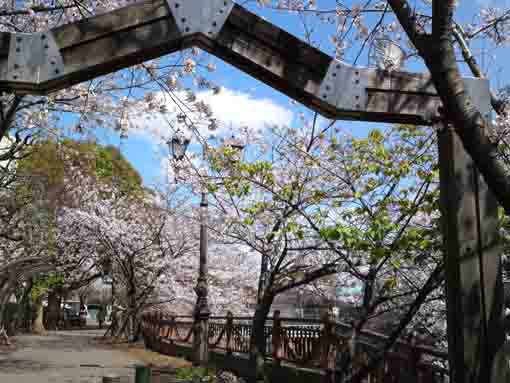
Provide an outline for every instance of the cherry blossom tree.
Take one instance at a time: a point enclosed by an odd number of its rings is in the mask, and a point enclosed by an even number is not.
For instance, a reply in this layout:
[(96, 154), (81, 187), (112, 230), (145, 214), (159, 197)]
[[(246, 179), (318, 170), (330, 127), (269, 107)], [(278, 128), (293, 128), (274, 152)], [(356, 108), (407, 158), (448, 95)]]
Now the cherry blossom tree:
[(31, 156), (18, 160), (14, 169), (14, 181), (6, 188), (2, 189), (2, 218), (3, 222), (2, 263), (6, 265), (20, 258), (31, 256), (44, 256), (55, 271), (47, 276), (31, 274), (35, 278), (27, 287), (32, 290), (31, 297), (38, 307), (37, 331), (44, 331), (42, 319), (42, 299), (48, 294), (49, 307), (48, 324), (50, 329), (56, 329), (60, 307), (56, 297), (89, 284), (102, 276), (101, 260), (85, 250), (92, 240), (83, 233), (79, 233), (76, 226), (62, 224), (63, 208), (70, 208), (100, 200), (112, 192), (112, 170), (117, 174), (118, 195), (141, 193), (141, 178), (119, 153), (111, 148), (105, 148), (89, 143), (80, 143), (69, 141), (58, 143), (52, 140), (35, 144), (30, 150)]
[[(374, 327), (385, 333), (389, 333), (392, 341), (403, 335), (406, 329), (409, 334), (415, 330), (425, 331), (423, 337), (443, 345), (446, 337), (444, 297), (441, 287), (443, 279), (438, 202), (438, 173), (434, 153), (430, 148), (436, 146), (435, 135), (427, 130), (410, 126), (403, 126), (383, 131), (373, 129), (366, 138), (356, 138), (341, 132), (317, 138), (326, 142), (320, 151), (309, 150), (308, 160), (322, 170), (322, 180), (327, 186), (316, 191), (335, 191), (330, 196), (324, 195), (323, 205), (312, 214), (303, 212), (310, 225), (323, 239), (326, 247), (333, 253), (348, 252), (349, 262), (338, 276), (335, 287), (346, 292), (348, 286), (351, 292), (340, 298), (358, 306), (357, 315), (352, 319), (353, 331), (350, 347), (350, 356), (356, 355), (356, 336), (365, 326)], [(357, 296), (352, 296), (352, 285), (362, 287)], [(356, 376), (356, 371), (345, 366), (345, 370)], [(381, 351), (381, 355), (393, 343), (389, 342)]]
[[(208, 300), (209, 308), (213, 316), (225, 316), (228, 311), (232, 312), (235, 316), (251, 316), (256, 302), (256, 291), (260, 266), (258, 257), (248, 248), (212, 235), (209, 239), (208, 257), (209, 261), (208, 272)], [(198, 257), (185, 257), (176, 261), (176, 266), (172, 276), (161, 289), (160, 294), (163, 299), (171, 301), (170, 303), (162, 306), (161, 310), (174, 314), (192, 314), (195, 307), (196, 297), (194, 289), (198, 275)], [(196, 229), (195, 233), (198, 233), (198, 226), (195, 225)]]
[[(509, 10), (504, 6), (490, 3), (482, 4), (464, 3), (453, 0), (447, 1), (396, 0), (360, 2), (348, 1), (331, 5), (314, 1), (278, 1), (265, 0), (256, 2), (260, 6), (281, 11), (287, 11), (300, 15), (304, 38), (334, 53), (337, 58), (356, 64), (363, 60), (370, 66), (376, 65), (389, 70), (404, 69), (411, 64), (415, 67), (426, 66), (445, 108), (442, 112), (446, 120), (454, 125), (464, 146), (499, 202), (508, 214), (510, 210), (509, 190), (510, 182), (506, 165), (500, 161), (499, 141), (489, 134), (488, 123), (472, 101), (462, 81), (463, 76), (487, 77), (498, 73), (491, 73), (479, 64), (484, 61), (495, 62), (495, 52), (508, 45)], [(491, 102), (495, 111), (505, 120), (507, 115), (503, 101), (494, 90), (491, 95)]]
[(215, 214), (222, 220), (222, 225), (214, 224), (209, 227), (220, 240), (245, 246), (260, 257), (259, 287), (252, 332), (252, 361), (261, 372), (264, 344), (262, 332), (274, 298), (285, 291), (295, 288), (313, 289), (333, 279), (324, 277), (339, 273), (335, 288), (357, 281), (363, 286), (363, 296), (347, 296), (351, 304), (357, 304), (359, 313), (354, 324), (357, 333), (366, 325), (377, 321), (388, 312), (398, 319), (398, 325), (390, 328), (392, 342), (386, 346), (386, 351), (409, 324), (430, 328), (419, 321), (433, 313), (437, 329), (430, 336), (444, 336), (444, 309), (438, 302), (442, 301), (442, 265), (438, 232), (439, 214), (437, 210), (437, 172), (435, 158), (430, 149), (435, 145), (435, 136), (423, 129), (405, 126), (386, 131), (373, 130), (365, 140), (346, 135), (329, 124), (320, 128), (314, 124), (307, 129), (274, 129), (259, 137), (259, 141), (250, 141), (243, 158), (227, 142), (218, 148), (206, 147), (207, 170), (204, 174), (204, 163), (197, 165), (197, 158), (180, 164), (180, 177), (196, 181), (196, 189), (206, 188), (213, 197)]
[(64, 214), (64, 225), (68, 226), (70, 222), (79, 226), (79, 233), (87, 233), (94, 242), (89, 244), (88, 251), (94, 250), (95, 256), (110, 260), (112, 267), (112, 277), (122, 287), (121, 302), (126, 305), (124, 319), (118, 330), (122, 332), (129, 330), (130, 340), (134, 337), (137, 326), (139, 313), (145, 308), (148, 301), (153, 298), (153, 293), (159, 289), (161, 283), (166, 283), (173, 277), (174, 265), (176, 259), (190, 254), (196, 245), (194, 238), (183, 228), (187, 226), (176, 212), (157, 205), (147, 197), (138, 201), (130, 198), (116, 199), (95, 202), (90, 208), (69, 209)]
[[(160, 58), (57, 92), (45, 97), (26, 95), (16, 95), (4, 94), (0, 97), (0, 140), (3, 144), (0, 148), (0, 162), (11, 161), (24, 147), (29, 146), (41, 136), (45, 138), (68, 134), (81, 134), (90, 138), (94, 136), (95, 129), (102, 128), (117, 132), (122, 137), (127, 137), (128, 132), (145, 127), (147, 120), (159, 117), (171, 120), (175, 117), (166, 110), (170, 100), (181, 107), (193, 108), (196, 102), (192, 89), (214, 88), (216, 85), (206, 79), (206, 75), (215, 68), (206, 55), (196, 49), (191, 49), (182, 54)], [(73, 0), (64, 0), (57, 3), (50, 1), (42, 1), (35, 3), (27, 1), (2, 1), (0, 7), (0, 31), (30, 33), (49, 29), (126, 6), (130, 3), (124, 0), (106, 1), (85, 0), (77, 2)], [(67, 131), (61, 127), (61, 121), (74, 121), (71, 131)], [(185, 96), (177, 91), (183, 88), (188, 89)], [(156, 99), (155, 93), (164, 94), (164, 98)], [(7, 142), (6, 137), (12, 138)]]

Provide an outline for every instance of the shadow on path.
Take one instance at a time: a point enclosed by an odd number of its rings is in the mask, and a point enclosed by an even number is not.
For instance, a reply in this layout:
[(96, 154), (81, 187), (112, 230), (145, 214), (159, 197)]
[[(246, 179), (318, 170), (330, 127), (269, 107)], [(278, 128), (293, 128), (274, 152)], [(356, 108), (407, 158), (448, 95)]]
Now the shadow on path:
[(46, 336), (23, 335), (16, 338), (17, 346), (15, 350), (0, 353), (0, 383), (99, 383), (104, 375), (114, 373), (124, 377), (124, 382), (132, 382), (134, 373), (133, 365), (141, 362), (126, 352), (105, 347), (97, 343), (95, 338), (101, 336), (104, 331), (98, 330), (88, 330), (84, 331), (73, 331), (51, 332)]

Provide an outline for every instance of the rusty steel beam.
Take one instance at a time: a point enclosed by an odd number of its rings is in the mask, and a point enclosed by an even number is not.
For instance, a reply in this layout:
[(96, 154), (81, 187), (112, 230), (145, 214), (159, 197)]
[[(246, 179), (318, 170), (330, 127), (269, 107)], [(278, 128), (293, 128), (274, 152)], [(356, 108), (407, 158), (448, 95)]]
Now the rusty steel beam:
[[(440, 171), (440, 203), (445, 250), (445, 271), (447, 302), (448, 343), (450, 375), (451, 381), (456, 383), (479, 382), (495, 383), (508, 382), (510, 378), (507, 357), (504, 350), (505, 336), (504, 292), (502, 280), (501, 263), (502, 245), (499, 234), (498, 204), (465, 149), (453, 126), (442, 123), (437, 127)], [(489, 88), (487, 83), (466, 81), (466, 89), (477, 108), (487, 120), (487, 126), (491, 127), (491, 117), (492, 108)]]
[(350, 66), (331, 57), (229, 0), (146, 0), (108, 13), (35, 34), (0, 33), (0, 90), (19, 93), (45, 94), (170, 53), (194, 46), (198, 46), (325, 116), (334, 119), (350, 119), (398, 123), (430, 124), (440, 102), (429, 76), (398, 71), (388, 71)]

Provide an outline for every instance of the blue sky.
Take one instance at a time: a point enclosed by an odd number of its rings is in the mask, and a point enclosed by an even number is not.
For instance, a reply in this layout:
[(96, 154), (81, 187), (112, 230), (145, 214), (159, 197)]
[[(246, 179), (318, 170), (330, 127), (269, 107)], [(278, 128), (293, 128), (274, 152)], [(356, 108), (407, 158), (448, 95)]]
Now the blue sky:
[[(298, 114), (303, 113), (309, 116), (310, 111), (298, 104), (292, 103), (289, 98), (243, 73), (218, 59), (210, 58), (218, 66), (216, 71), (209, 74), (207, 78), (227, 89), (225, 105), (215, 105), (212, 112), (226, 116), (230, 123), (239, 123), (262, 124), (265, 118), (271, 123), (275, 122), (282, 123), (299, 124)], [(166, 148), (158, 147), (149, 135), (135, 134), (122, 141), (121, 150), (141, 174), (146, 185), (151, 185), (161, 176), (161, 161), (168, 153)], [(500, 48), (496, 51), (490, 52), (492, 56), (486, 55), (481, 61), (482, 68), (488, 71), (493, 88), (497, 88), (506, 83), (510, 72), (510, 66), (503, 65), (510, 59), (508, 48)], [(284, 12), (265, 10), (253, 5), (248, 8), (256, 13), (268, 19), (282, 28), (298, 36), (302, 35), (302, 29), (299, 18), (295, 15)], [(460, 4), (457, 19), (463, 23), (472, 21), (478, 7), (475, 3), (482, 4), (488, 4), (492, 6), (510, 7), (510, 0), (477, 0), (473, 3), (469, 1), (460, 0)], [(329, 30), (335, 26), (326, 27), (321, 23), (313, 37), (315, 41), (327, 54), (332, 54), (332, 45), (328, 43)], [(362, 135), (375, 125), (362, 122), (341, 122), (341, 126), (353, 131), (356, 135)], [(119, 138), (113, 134), (105, 132), (99, 136), (99, 141), (105, 143), (119, 145)], [(420, 71), (424, 68), (419, 62), (411, 65), (410, 69), (414, 71)], [(483, 44), (475, 43), (472, 49), (476, 52), (487, 47)], [(319, 1), (319, 8), (335, 3), (329, 0)], [(362, 57), (359, 64), (366, 64), (366, 57)], [(248, 119), (250, 112), (254, 115)], [(345, 61), (350, 61), (348, 56)]]

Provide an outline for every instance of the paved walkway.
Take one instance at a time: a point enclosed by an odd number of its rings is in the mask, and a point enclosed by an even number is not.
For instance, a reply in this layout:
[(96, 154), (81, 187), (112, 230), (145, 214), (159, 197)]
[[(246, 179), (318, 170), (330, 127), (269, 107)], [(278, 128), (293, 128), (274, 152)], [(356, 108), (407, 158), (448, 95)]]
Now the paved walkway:
[(133, 382), (134, 370), (133, 366), (141, 362), (125, 351), (110, 349), (97, 344), (94, 338), (102, 335), (104, 331), (85, 330), (81, 331), (71, 331), (53, 332), (45, 336), (38, 336), (24, 335), (16, 337), (17, 346), (15, 351), (0, 351), (0, 383), (101, 383), (102, 376), (112, 373), (122, 376), (124, 382)]

